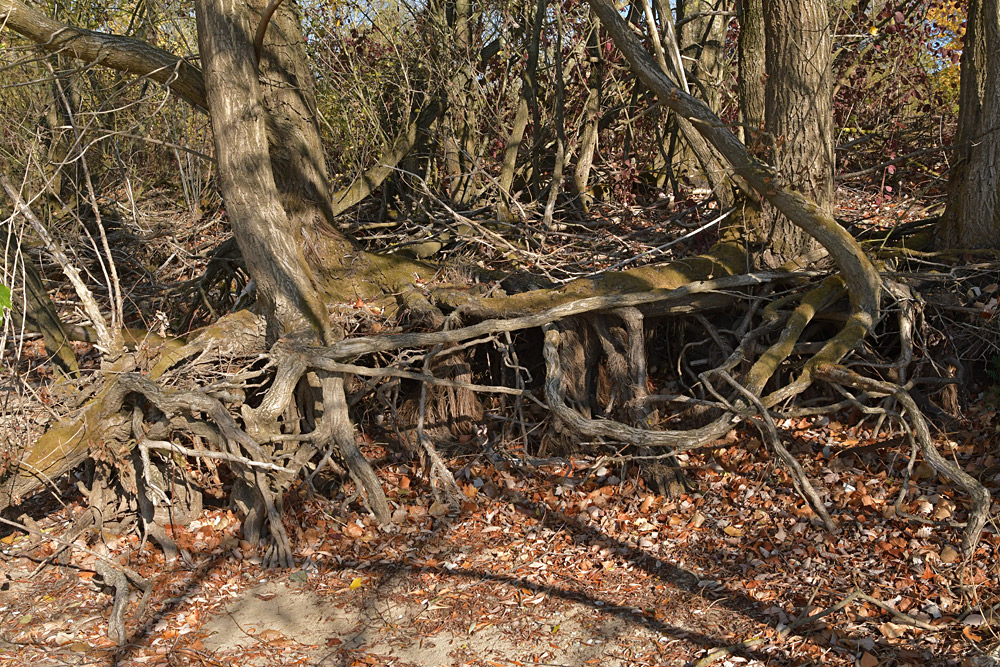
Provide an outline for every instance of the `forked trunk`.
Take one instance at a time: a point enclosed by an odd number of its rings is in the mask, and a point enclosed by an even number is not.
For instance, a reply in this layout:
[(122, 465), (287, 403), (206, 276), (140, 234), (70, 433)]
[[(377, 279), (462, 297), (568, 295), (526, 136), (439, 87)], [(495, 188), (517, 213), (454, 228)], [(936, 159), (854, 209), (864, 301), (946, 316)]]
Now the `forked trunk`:
[[(269, 338), (274, 339), (288, 332), (306, 329), (324, 341), (330, 338), (327, 314), (320, 301), (312, 271), (306, 261), (300, 236), (294, 226), (318, 204), (310, 200), (323, 187), (317, 178), (301, 186), (294, 195), (287, 191), (281, 196), (272, 166), (268, 139), (269, 107), (283, 112), (272, 125), (279, 137), (288, 132), (296, 97), (265, 101), (252, 49), (254, 20), (245, 3), (238, 0), (198, 0), (196, 5), (200, 51), (204, 67), (221, 190), (225, 201), (229, 220), (249, 274), (256, 281), (258, 298), (267, 316)], [(307, 137), (286, 147), (288, 163), (298, 166), (296, 175), (318, 172), (315, 165), (307, 165), (311, 148)], [(283, 200), (290, 200), (291, 217), (285, 210)]]

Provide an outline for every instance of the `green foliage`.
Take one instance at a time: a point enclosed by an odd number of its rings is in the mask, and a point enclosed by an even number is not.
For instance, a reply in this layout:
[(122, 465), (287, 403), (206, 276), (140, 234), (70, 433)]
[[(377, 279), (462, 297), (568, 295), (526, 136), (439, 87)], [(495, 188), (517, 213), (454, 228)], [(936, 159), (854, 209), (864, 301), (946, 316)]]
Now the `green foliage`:
[(0, 284), (0, 316), (4, 315), (6, 311), (12, 308), (12, 298), (11, 289), (4, 284)]

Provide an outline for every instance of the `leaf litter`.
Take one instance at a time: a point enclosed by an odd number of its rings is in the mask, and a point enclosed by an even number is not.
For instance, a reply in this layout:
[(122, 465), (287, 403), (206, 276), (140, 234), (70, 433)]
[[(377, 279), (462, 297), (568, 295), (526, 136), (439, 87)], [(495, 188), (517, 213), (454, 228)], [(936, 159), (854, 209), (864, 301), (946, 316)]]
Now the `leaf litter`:
[[(413, 463), (388, 463), (378, 471), (393, 507), (392, 524), (379, 528), (358, 503), (342, 507), (350, 486), (332, 499), (297, 491), (285, 499), (286, 523), (296, 548), (296, 570), (266, 570), (255, 547), (239, 539), (239, 519), (228, 509), (212, 508), (186, 527), (171, 527), (183, 556), (168, 564), (159, 550), (133, 537), (106, 536), (107, 553), (154, 582), (153, 596), (143, 618), (135, 619), (136, 599), (127, 613), (129, 642), (119, 648), (106, 637), (111, 596), (94, 575), (94, 556), (75, 551), (67, 565), (41, 564), (59, 545), (13, 532), (0, 539), (6, 557), (0, 591), (0, 665), (591, 665), (996, 665), (1000, 638), (1000, 532), (993, 518), (973, 559), (963, 563), (957, 547), (965, 498), (924, 466), (916, 466), (899, 506), (922, 521), (896, 515), (907, 455), (903, 440), (822, 418), (787, 421), (780, 425), (841, 529), (830, 535), (751, 432), (737, 431), (706, 450), (681, 457), (692, 490), (670, 497), (655, 495), (635, 467), (578, 457), (537, 467), (514, 465), (518, 451), (499, 466), (481, 458), (451, 462), (466, 498), (460, 516), (437, 506)], [(997, 493), (1000, 488), (996, 411), (985, 403), (965, 429), (939, 441), (939, 448)], [(43, 531), (62, 534), (85, 509), (77, 500), (37, 521)], [(365, 446), (371, 460), (387, 453), (374, 444)]]

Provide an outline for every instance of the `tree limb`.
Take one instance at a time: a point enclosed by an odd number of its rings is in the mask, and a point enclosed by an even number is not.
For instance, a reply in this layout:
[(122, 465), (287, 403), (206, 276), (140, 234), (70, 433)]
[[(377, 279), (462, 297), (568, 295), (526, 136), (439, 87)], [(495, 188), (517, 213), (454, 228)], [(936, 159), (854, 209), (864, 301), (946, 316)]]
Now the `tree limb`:
[(53, 53), (63, 53), (85, 61), (142, 76), (146, 76), (165, 85), (186, 101), (202, 111), (207, 109), (205, 82), (201, 71), (183, 58), (133, 38), (77, 28), (53, 19), (16, 0), (0, 0), (0, 27), (5, 26), (38, 44), (43, 50)]

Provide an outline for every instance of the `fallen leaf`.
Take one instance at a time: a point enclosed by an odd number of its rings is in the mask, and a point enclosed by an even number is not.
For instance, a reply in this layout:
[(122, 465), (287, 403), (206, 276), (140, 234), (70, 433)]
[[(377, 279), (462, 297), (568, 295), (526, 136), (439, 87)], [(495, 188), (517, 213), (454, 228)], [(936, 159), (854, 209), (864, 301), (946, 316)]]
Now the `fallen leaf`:
[(959, 554), (955, 548), (949, 545), (947, 545), (941, 549), (939, 556), (942, 562), (950, 564), (959, 560)]
[(982, 637), (974, 633), (971, 628), (967, 626), (963, 629), (962, 633), (965, 637), (971, 641), (976, 642), (982, 642)]
[(933, 514), (933, 518), (937, 520), (943, 520), (948, 519), (952, 517), (952, 511), (948, 508), (943, 506), (939, 506)]
[(349, 587), (352, 590), (358, 589), (364, 585), (365, 581), (365, 577), (355, 577), (352, 581)]
[(862, 656), (859, 661), (859, 667), (877, 667), (880, 663), (879, 659), (871, 653), (865, 652)]
[(903, 627), (893, 623), (885, 622), (878, 627), (883, 636), (889, 639), (896, 639), (903, 635), (904, 629)]
[(449, 513), (450, 509), (448, 505), (439, 501), (435, 501), (430, 507), (428, 511), (432, 516), (437, 517), (441, 517), (445, 516)]
[(723, 530), (728, 535), (734, 537), (742, 537), (744, 533), (742, 529), (732, 526), (725, 526)]

